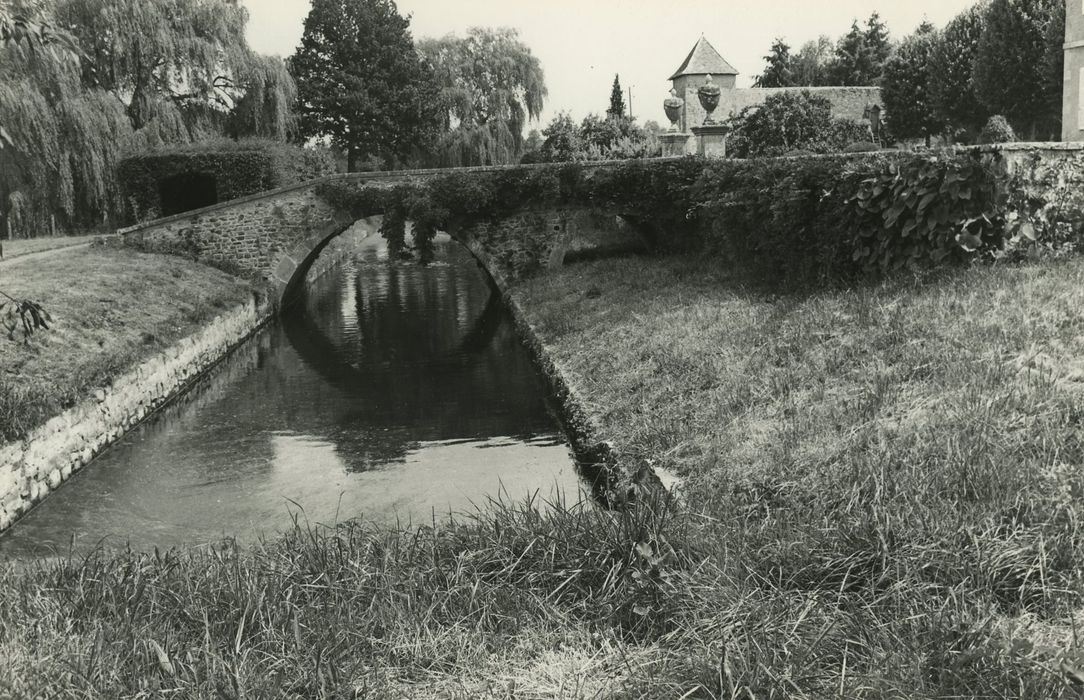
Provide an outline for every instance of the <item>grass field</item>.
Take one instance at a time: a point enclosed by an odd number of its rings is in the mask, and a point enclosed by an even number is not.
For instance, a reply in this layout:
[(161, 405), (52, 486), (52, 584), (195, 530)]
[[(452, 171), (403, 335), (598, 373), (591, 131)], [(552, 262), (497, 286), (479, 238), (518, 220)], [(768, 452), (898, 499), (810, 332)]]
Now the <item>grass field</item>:
[(93, 242), (101, 238), (101, 235), (86, 235), (84, 236), (64, 236), (21, 239), (10, 239), (0, 240), (0, 246), (2, 246), (4, 260), (12, 259), (24, 255)]
[(51, 330), (35, 334), (27, 344), (18, 330), (12, 339), (0, 328), (0, 443), (13, 440), (85, 397), (142, 359), (198, 329), (207, 320), (250, 297), (254, 289), (246, 282), (216, 270), (175, 257), (150, 255), (108, 246), (94, 246), (10, 265), (0, 265), (0, 292), (40, 303), (54, 318)]
[(717, 261), (680, 258), (611, 260), (579, 265), (524, 284), (516, 292), (562, 367), (635, 468), (645, 460), (683, 474), (682, 505), (653, 500), (623, 513), (496, 504), (470, 520), (407, 531), (375, 531), (351, 523), (332, 530), (299, 528), (259, 547), (95, 555), (0, 572), (0, 696), (144, 697), (847, 698), (1077, 698), (1084, 660), (1076, 641), (1081, 615), (1084, 496), (1084, 260), (950, 271), (853, 290), (778, 297), (741, 286)]

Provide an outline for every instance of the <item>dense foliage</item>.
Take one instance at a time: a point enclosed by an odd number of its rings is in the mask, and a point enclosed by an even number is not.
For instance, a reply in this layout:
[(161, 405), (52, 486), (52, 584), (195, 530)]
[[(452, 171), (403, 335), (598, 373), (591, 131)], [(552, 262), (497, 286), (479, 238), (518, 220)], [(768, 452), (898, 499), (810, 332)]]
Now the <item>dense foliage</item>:
[(776, 38), (765, 58), (766, 69), (755, 79), (755, 86), (766, 88), (822, 86), (832, 85), (847, 86), (866, 86), (879, 84), (884, 65), (892, 51), (888, 29), (875, 11), (862, 26), (855, 20), (849, 31), (834, 42), (827, 36), (805, 43), (797, 54), (791, 54), (791, 47), (781, 38)]
[(771, 47), (770, 53), (764, 57), (766, 64), (765, 70), (754, 82), (754, 87), (765, 88), (779, 88), (797, 85), (792, 64), (794, 60), (790, 53), (790, 47), (783, 39), (777, 38)]
[(452, 230), (465, 223), (496, 220), (529, 205), (592, 205), (622, 212), (649, 232), (658, 246), (698, 247), (739, 267), (784, 284), (847, 279), (963, 261), (999, 250), (1013, 232), (1007, 224), (1007, 200), (998, 169), (998, 155), (968, 151), (927, 156), (890, 152), (862, 155), (774, 159), (705, 161), (697, 158), (658, 162), (636, 162), (598, 169), (571, 163), (478, 173), (452, 173), (392, 188), (335, 181), (321, 186), (321, 194), (359, 217), (392, 210), (397, 230), (388, 232), (402, 247), (402, 221), (423, 222), (422, 231)]
[(435, 71), (436, 94), (427, 96), (427, 109), (439, 115), (442, 133), (435, 145), (429, 164), (441, 167), (516, 163), (524, 152), (523, 132), (528, 122), (539, 118), (547, 93), (542, 65), (513, 28), (490, 29), (475, 27), (468, 30), (465, 37), (451, 35), (419, 42), (418, 50)]
[(933, 116), (958, 131), (967, 139), (981, 128), (988, 114), (975, 92), (972, 77), (979, 44), (985, 24), (985, 5), (976, 4), (951, 20), (939, 34), (930, 54), (927, 73), (928, 83), (927, 89)]
[(932, 51), (938, 42), (938, 36), (932, 24), (924, 22), (915, 33), (906, 38), (885, 65), (882, 83), (882, 95), (887, 115), (887, 123), (892, 134), (899, 138), (924, 138), (929, 143), (930, 137), (941, 132), (944, 124), (936, 115), (931, 103), (930, 95)]
[[(115, 178), (116, 165), (124, 151), (192, 141), (218, 135), (262, 135), (282, 140), (290, 130), (294, 86), (279, 60), (258, 56), (248, 48), (243, 34), (247, 16), (243, 8), (229, 0), (46, 0), (24, 4), (36, 14), (6, 10), (0, 17), (4, 38), (0, 43), (0, 143), (0, 234), (23, 236), (112, 225), (124, 217), (125, 205)], [(71, 27), (68, 35), (49, 28), (54, 26)]]
[(847, 86), (879, 85), (885, 62), (893, 50), (886, 25), (881, 20), (878, 13), (874, 12), (862, 28), (854, 21), (849, 32), (841, 38), (837, 44), (834, 58), (828, 69), (832, 84)]
[(1003, 114), (1018, 132), (1033, 140), (1056, 135), (1060, 130), (1062, 71), (1065, 3), (1061, 0), (992, 0), (985, 14), (985, 27), (978, 44), (974, 67), (974, 84), (976, 93), (991, 113)]
[(1003, 115), (992, 115), (983, 127), (979, 137), (979, 142), (983, 144), (993, 144), (1014, 142), (1018, 139), (1012, 127)]
[(798, 151), (817, 153), (842, 152), (848, 145), (858, 142), (869, 142), (873, 138), (869, 124), (832, 116), (832, 104), (828, 98), (805, 91), (789, 91), (769, 96), (762, 105), (744, 109), (728, 121), (731, 131), (728, 143), (728, 154), (738, 158), (775, 157)]
[(163, 182), (180, 175), (196, 173), (213, 178), (217, 185), (217, 199), (224, 201), (302, 182), (333, 173), (336, 168), (328, 150), (307, 149), (268, 140), (250, 139), (237, 142), (223, 139), (215, 142), (156, 149), (126, 158), (119, 163), (118, 177), (130, 210), (129, 222), (150, 220), (162, 214), (161, 186)]
[(620, 118), (625, 117), (626, 105), (625, 107), (624, 93), (620, 84), (619, 75), (616, 74), (612, 85), (609, 106), (606, 112), (607, 117), (612, 118)]
[(409, 32), (409, 21), (400, 15), (393, 0), (315, 0), (306, 19), (301, 43), (288, 66), (298, 85), (298, 106), (301, 134), (306, 137), (328, 139), (347, 154), (348, 170), (356, 171), (367, 161), (377, 158), (379, 168), (407, 157), (418, 143), (430, 139), (437, 124), (430, 102), (434, 90), (432, 72), (419, 56)]
[(660, 128), (656, 122), (647, 122), (642, 128), (629, 116), (611, 116), (601, 117), (590, 113), (578, 126), (567, 113), (559, 113), (542, 131), (536, 147), (525, 152), (521, 159), (522, 163), (610, 160), (655, 157), (662, 154), (658, 138)]

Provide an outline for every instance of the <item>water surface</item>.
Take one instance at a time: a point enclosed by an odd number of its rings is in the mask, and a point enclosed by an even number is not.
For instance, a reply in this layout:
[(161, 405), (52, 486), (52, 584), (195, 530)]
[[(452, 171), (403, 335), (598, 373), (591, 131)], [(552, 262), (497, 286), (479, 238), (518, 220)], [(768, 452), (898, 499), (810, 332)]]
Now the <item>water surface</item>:
[(450, 240), (439, 240), (437, 262), (427, 268), (389, 261), (383, 243), (370, 239), (354, 258), (310, 287), (304, 299), (278, 322), (240, 348), (193, 391), (124, 437), (0, 538), (0, 554), (24, 556), (97, 544), (146, 548), (208, 542), (227, 535), (249, 540), (290, 526), (294, 517), (323, 525), (355, 517), (383, 523), (427, 523), (494, 497), (517, 501), (527, 497), (580, 499), (580, 480), (537, 371), (515, 333), (509, 315), (470, 255)]

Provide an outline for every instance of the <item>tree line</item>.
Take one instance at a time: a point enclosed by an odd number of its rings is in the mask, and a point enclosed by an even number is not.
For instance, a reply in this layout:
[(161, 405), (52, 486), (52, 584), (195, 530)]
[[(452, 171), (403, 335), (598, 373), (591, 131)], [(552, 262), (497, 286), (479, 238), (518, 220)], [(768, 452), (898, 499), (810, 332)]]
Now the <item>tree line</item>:
[(3, 0), (0, 4), (0, 235), (42, 235), (54, 230), (82, 230), (114, 226), (124, 218), (125, 203), (116, 178), (117, 163), (126, 155), (157, 148), (254, 137), (339, 152), (347, 169), (459, 166), (517, 162), (528, 147), (523, 135), (527, 122), (539, 119), (547, 93), (541, 64), (512, 29), (471, 28), (465, 35), (415, 41), (394, 0), (313, 0), (300, 45), (287, 60), (256, 54), (244, 39), (248, 12), (235, 0)]
[(777, 38), (765, 59), (766, 67), (755, 83), (758, 87), (842, 86), (855, 85), (882, 86), (887, 125), (894, 138), (927, 138), (938, 134), (955, 141), (974, 142), (994, 116), (991, 130), (1006, 122), (1018, 134), (1029, 139), (1056, 138), (1060, 131), (1065, 10), (1064, 0), (991, 0), (971, 6), (939, 30), (927, 21), (899, 42), (892, 41), (886, 26), (875, 12), (863, 26), (854, 21), (850, 31), (834, 42), (827, 35), (806, 43), (794, 55), (786, 42)]

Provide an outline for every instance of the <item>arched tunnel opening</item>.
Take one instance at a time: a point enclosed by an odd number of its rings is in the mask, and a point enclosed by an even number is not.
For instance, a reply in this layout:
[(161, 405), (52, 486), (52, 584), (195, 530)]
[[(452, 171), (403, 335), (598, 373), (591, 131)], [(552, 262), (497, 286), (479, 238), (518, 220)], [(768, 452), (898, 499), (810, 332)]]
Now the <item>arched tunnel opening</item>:
[(213, 174), (201, 172), (185, 172), (161, 179), (158, 185), (162, 216), (169, 216), (213, 205), (218, 203), (217, 180)]

